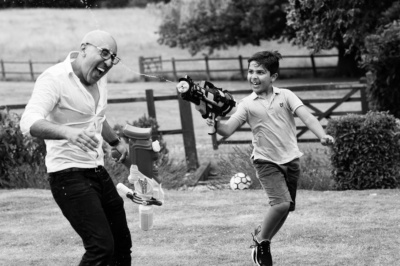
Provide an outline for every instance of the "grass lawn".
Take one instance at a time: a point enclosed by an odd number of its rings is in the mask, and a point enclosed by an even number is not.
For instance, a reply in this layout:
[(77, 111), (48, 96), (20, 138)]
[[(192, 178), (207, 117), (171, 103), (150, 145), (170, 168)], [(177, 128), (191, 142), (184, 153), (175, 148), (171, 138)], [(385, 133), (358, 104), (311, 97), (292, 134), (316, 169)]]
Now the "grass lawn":
[[(272, 243), (272, 252), (275, 265), (298, 265), (302, 266), (349, 265), (353, 266), (380, 265), (397, 266), (399, 259), (400, 211), (398, 207), (399, 190), (332, 191), (322, 192), (300, 190), (298, 194), (297, 210), (289, 216), (287, 221)], [(127, 217), (133, 240), (133, 258), (132, 265), (148, 266), (167, 265), (175, 266), (198, 265), (253, 265), (250, 258), (251, 232), (260, 222), (267, 207), (263, 190), (255, 190), (239, 192), (227, 190), (206, 190), (196, 189), (183, 191), (167, 190), (165, 205), (155, 210), (155, 225), (151, 231), (141, 231), (138, 226), (138, 206), (129, 201), (125, 201)], [(0, 265), (14, 266), (21, 265), (61, 266), (77, 265), (84, 251), (80, 239), (63, 216), (52, 198), (50, 190), (0, 190), (0, 242)]]

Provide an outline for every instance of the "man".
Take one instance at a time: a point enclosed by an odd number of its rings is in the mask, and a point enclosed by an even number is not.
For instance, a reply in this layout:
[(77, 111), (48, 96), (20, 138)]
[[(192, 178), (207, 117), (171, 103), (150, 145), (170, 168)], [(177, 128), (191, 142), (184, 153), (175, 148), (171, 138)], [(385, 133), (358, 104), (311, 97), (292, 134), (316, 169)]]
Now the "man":
[(113, 37), (107, 32), (96, 30), (86, 34), (81, 43), (79, 51), (70, 53), (64, 61), (48, 69), (38, 77), (31, 97), (21, 118), (21, 127), (22, 133), (45, 139), (47, 153), (45, 159), (51, 190), (54, 198), (64, 215), (81, 238), (86, 251), (81, 260), (80, 265), (131, 265), (131, 236), (127, 224), (125, 211), (123, 205), (123, 200), (119, 195), (108, 173), (104, 168), (104, 155), (102, 147), (103, 139), (122, 154), (119, 161), (123, 161), (127, 155), (127, 149), (125, 145), (107, 123), (105, 113), (107, 102), (106, 75), (109, 70), (121, 60), (117, 56), (117, 44)]

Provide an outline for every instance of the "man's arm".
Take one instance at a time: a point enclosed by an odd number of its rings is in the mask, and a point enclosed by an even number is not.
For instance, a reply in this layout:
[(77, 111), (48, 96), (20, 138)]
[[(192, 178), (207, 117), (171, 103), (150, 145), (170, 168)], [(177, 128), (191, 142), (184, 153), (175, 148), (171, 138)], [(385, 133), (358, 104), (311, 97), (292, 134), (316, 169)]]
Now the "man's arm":
[(296, 114), (309, 129), (320, 139), (322, 145), (326, 145), (331, 144), (335, 141), (334, 140), (332, 136), (326, 134), (323, 128), (317, 119), (309, 112), (305, 106), (301, 106), (297, 108), (295, 112)]
[(112, 147), (112, 150), (115, 150), (122, 155), (119, 157), (118, 162), (124, 162), (128, 154), (128, 150), (126, 146), (126, 144), (123, 138), (121, 140), (118, 136), (108, 123), (106, 119), (103, 123), (102, 132), (102, 136), (106, 142), (107, 141)]
[(56, 140), (65, 139), (76, 145), (85, 151), (94, 150), (98, 145), (98, 141), (94, 133), (86, 131), (83, 129), (79, 129), (53, 123), (45, 119), (59, 101), (60, 97), (59, 87), (56, 81), (51, 76), (47, 76), (42, 78), (36, 82), (30, 99), (21, 118), (20, 123), (21, 130), (25, 135), (30, 134), (33, 136), (44, 139), (51, 139)]
[(48, 121), (44, 119), (42, 119), (33, 123), (30, 129), (30, 134), (33, 136), (44, 139), (52, 139), (56, 140), (65, 139), (81, 148), (83, 151), (93, 150), (95, 151), (98, 144), (98, 140), (95, 136), (95, 133), (84, 129), (73, 128), (68, 126), (56, 124)]
[(105, 121), (104, 119), (103, 126), (101, 134), (103, 138), (107, 143), (112, 143), (110, 144), (114, 143), (112, 142), (117, 143), (115, 142), (119, 140), (119, 138), (117, 134), (111, 127), (108, 123), (106, 119)]

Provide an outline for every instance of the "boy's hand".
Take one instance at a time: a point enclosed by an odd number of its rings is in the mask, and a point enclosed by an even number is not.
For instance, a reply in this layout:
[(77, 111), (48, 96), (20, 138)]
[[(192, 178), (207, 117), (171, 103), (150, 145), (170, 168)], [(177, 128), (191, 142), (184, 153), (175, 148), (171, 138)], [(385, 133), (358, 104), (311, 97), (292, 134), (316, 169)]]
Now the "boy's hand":
[(329, 135), (324, 135), (326, 136), (322, 137), (320, 141), (322, 145), (326, 146), (329, 145), (333, 145), (335, 141), (333, 137)]
[(211, 127), (211, 126), (214, 127), (216, 123), (220, 120), (220, 117), (219, 116), (214, 118), (214, 120), (212, 116), (211, 116), (207, 118), (206, 121), (207, 125)]

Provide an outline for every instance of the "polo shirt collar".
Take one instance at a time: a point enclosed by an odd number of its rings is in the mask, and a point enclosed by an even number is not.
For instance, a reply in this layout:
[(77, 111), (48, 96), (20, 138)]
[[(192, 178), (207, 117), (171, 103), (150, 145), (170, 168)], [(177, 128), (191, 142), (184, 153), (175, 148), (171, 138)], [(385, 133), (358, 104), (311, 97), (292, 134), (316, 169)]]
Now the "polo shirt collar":
[[(273, 93), (276, 94), (280, 94), (280, 90), (281, 91), (278, 87), (273, 86)], [(250, 96), (252, 100), (254, 100), (260, 97), (254, 92), (252, 92), (252, 94)]]

